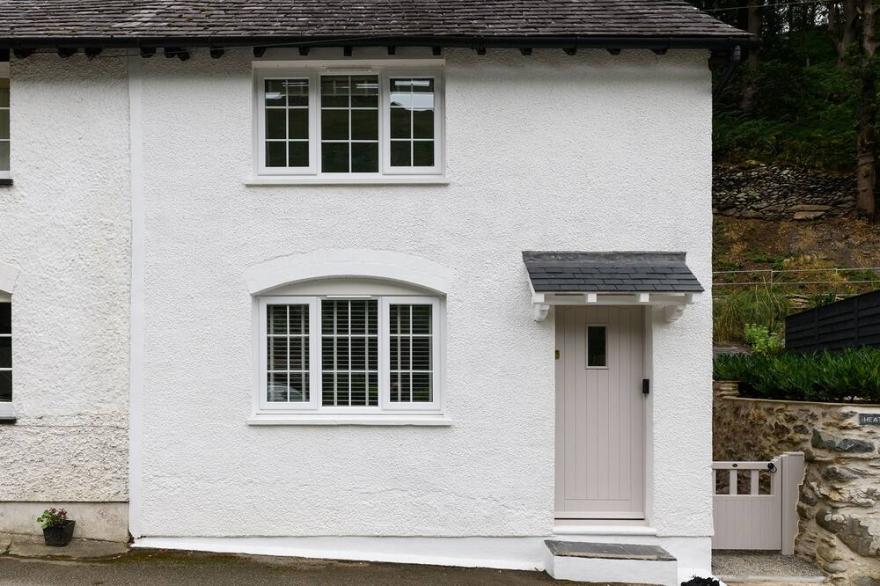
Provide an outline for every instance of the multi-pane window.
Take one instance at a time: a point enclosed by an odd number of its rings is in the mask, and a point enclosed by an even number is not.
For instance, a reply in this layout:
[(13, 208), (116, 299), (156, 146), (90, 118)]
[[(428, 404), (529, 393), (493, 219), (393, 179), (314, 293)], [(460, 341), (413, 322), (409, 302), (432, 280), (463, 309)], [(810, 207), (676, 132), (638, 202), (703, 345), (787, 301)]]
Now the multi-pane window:
[(310, 394), (310, 349), (309, 344), (310, 312), (308, 304), (292, 304), (290, 305), (268, 305), (267, 313), (267, 400), (271, 402), (308, 402)]
[(11, 303), (0, 301), (0, 402), (10, 402), (12, 399), (12, 341), (11, 318)]
[(260, 302), (263, 340), (261, 354), (265, 368), (260, 403), (265, 409), (365, 410), (369, 412), (399, 409), (438, 409), (439, 300), (429, 297), (374, 296), (357, 298), (313, 297), (266, 297)]
[(322, 406), (378, 406), (378, 304), (376, 300), (321, 300), (321, 350)]
[(377, 76), (321, 76), (320, 114), (321, 140), (321, 170), (325, 173), (376, 173), (379, 169), (379, 91)]
[(435, 111), (434, 94), (434, 80), (430, 78), (409, 78), (403, 79), (391, 78), (390, 83), (390, 164), (394, 167), (430, 167), (434, 165), (435, 138), (434, 115)]
[(433, 306), (429, 305), (401, 304), (390, 304), (390, 401), (395, 402), (432, 402), (432, 374), (433, 370), (432, 351), (433, 344), (432, 317)]
[(440, 73), (421, 75), (398, 75), (393, 67), (373, 67), (373, 71), (326, 73), (316, 68), (286, 72), (277, 68), (257, 69), (259, 115), (260, 173), (272, 175), (314, 175), (334, 177), (345, 175), (360, 177), (387, 175), (441, 174), (441, 126)]
[(9, 78), (3, 76), (3, 69), (0, 69), (0, 176), (8, 176), (10, 171), (10, 149), (11, 145), (10, 122), (10, 82)]
[(309, 133), (310, 129), (309, 118), (309, 79), (265, 79), (264, 99), (265, 103), (265, 166), (274, 168), (295, 167), (308, 167), (310, 163)]

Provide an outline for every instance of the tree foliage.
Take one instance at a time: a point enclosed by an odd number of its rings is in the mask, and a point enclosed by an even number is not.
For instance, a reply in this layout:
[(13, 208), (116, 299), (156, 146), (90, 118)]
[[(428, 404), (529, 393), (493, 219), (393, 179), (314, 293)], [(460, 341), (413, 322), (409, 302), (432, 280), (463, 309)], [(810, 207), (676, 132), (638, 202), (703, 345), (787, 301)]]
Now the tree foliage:
[[(850, 10), (856, 2), (815, 2), (771, 0), (692, 0), (694, 5), (735, 26), (749, 30), (749, 9), (759, 20), (760, 47), (736, 69), (733, 77), (716, 98), (714, 138), (716, 160), (731, 162), (747, 159), (815, 167), (835, 172), (850, 173), (855, 171), (862, 68), (858, 60), (859, 36), (852, 31), (845, 36), (847, 3)], [(724, 68), (720, 66), (714, 70), (716, 87), (723, 82)]]

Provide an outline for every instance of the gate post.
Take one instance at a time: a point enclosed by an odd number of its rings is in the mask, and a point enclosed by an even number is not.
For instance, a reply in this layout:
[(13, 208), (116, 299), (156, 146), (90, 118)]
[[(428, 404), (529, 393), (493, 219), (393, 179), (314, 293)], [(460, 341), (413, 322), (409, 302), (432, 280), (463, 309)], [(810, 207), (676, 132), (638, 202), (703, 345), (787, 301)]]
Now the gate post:
[(798, 528), (799, 516), (797, 510), (797, 506), (799, 499), (800, 486), (803, 482), (805, 468), (803, 452), (786, 452), (780, 457), (781, 491), (781, 554), (786, 555), (794, 555), (795, 540), (798, 534)]

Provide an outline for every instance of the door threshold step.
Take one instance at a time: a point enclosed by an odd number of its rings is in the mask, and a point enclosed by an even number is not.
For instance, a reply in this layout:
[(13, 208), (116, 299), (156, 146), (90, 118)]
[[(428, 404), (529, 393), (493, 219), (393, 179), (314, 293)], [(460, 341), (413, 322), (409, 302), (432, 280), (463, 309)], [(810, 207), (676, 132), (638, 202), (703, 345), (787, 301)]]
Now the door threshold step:
[(677, 559), (660, 546), (632, 544), (617, 544), (574, 541), (546, 540), (547, 553), (545, 562), (547, 572), (556, 579), (589, 582), (660, 584), (664, 586), (677, 586)]

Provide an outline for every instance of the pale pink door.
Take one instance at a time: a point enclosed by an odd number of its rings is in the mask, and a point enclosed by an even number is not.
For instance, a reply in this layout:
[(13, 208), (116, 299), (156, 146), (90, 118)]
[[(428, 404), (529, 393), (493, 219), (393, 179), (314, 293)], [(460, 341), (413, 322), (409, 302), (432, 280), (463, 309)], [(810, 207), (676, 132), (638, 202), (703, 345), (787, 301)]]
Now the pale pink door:
[(642, 391), (644, 372), (644, 312), (642, 307), (576, 306), (556, 306), (556, 338), (558, 357), (556, 364), (556, 517), (562, 519), (644, 519), (644, 489), (645, 397)]

